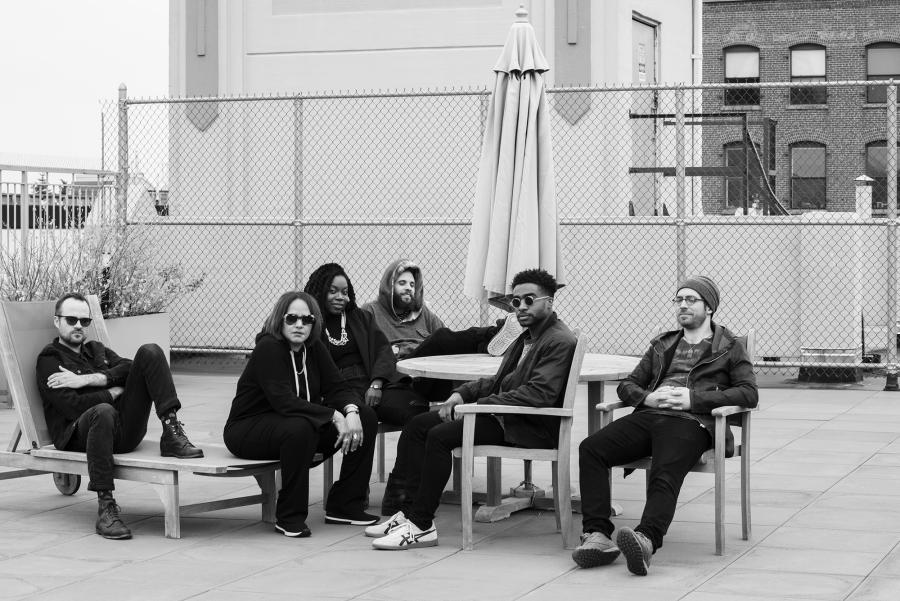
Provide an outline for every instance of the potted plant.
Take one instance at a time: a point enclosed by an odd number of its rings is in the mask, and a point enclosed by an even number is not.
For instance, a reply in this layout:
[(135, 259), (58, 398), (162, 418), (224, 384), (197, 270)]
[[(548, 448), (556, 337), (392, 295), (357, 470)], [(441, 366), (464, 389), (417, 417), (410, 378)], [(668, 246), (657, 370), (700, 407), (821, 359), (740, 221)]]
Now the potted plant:
[(169, 340), (169, 324), (166, 309), (174, 300), (199, 288), (203, 284), (204, 274), (190, 277), (179, 262), (168, 262), (160, 258), (147, 227), (119, 224), (92, 226), (77, 230), (36, 229), (30, 232), (26, 251), (22, 253), (20, 245), (0, 248), (0, 296), (9, 300), (23, 301), (56, 299), (69, 290), (98, 295), (110, 335), (112, 348), (122, 356), (132, 356), (141, 344), (154, 341), (165, 350), (168, 358)]

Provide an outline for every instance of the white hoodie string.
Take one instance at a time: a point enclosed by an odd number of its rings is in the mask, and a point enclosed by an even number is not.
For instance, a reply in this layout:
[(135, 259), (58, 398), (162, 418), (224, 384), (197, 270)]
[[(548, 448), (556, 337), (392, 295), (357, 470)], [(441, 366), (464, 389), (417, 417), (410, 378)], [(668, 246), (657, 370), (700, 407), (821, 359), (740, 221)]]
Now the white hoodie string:
[[(306, 393), (306, 400), (311, 403), (306, 365), (306, 348), (304, 344), (303, 349), (302, 363), (303, 361), (303, 371)], [(299, 381), (296, 363), (293, 351), (289, 351), (291, 358), (293, 367), (296, 393), (299, 398), (300, 392)]]

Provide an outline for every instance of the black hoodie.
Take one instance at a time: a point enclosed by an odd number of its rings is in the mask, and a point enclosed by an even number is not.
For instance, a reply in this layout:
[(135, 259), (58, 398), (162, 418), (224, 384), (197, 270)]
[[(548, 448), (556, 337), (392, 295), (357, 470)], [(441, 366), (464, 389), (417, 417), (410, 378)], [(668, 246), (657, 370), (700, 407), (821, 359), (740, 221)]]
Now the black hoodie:
[[(319, 428), (329, 423), (335, 410), (340, 411), (348, 404), (356, 403), (353, 391), (346, 385), (328, 351), (320, 340), (307, 340), (306, 345), (290, 359), (292, 352), (288, 343), (277, 339), (269, 334), (260, 334), (246, 366), (238, 381), (236, 393), (225, 428), (238, 420), (270, 412), (274, 412), (286, 417), (303, 417), (310, 421), (314, 427)], [(304, 348), (306, 356), (305, 363), (310, 398), (306, 399), (306, 387), (302, 373), (295, 378), (294, 364), (298, 372), (304, 369)], [(299, 382), (299, 395), (296, 389)]]

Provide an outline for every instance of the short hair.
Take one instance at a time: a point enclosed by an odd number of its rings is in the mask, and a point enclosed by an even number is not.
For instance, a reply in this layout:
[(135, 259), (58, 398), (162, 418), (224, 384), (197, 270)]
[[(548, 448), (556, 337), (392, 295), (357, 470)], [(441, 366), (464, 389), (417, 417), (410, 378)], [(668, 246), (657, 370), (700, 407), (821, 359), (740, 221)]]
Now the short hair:
[(349, 300), (346, 306), (346, 312), (349, 313), (357, 308), (355, 291), (349, 277), (342, 266), (336, 263), (326, 263), (317, 268), (309, 277), (304, 287), (304, 291), (308, 293), (314, 297), (320, 306), (324, 306), (328, 290), (335, 277), (342, 276), (347, 279), (348, 287), (348, 294)]
[(558, 285), (556, 279), (544, 269), (536, 268), (521, 271), (514, 275), (511, 285), (512, 289), (518, 285), (529, 283), (535, 284), (540, 287), (545, 294), (552, 297), (558, 289)]
[(88, 306), (90, 311), (90, 306), (86, 298), (83, 294), (76, 292), (69, 292), (65, 294), (56, 302), (54, 310), (55, 315), (59, 315), (61, 308), (65, 301), (71, 299), (79, 301), (89, 305)]
[(308, 306), (311, 314), (315, 316), (316, 320), (312, 327), (310, 334), (305, 343), (308, 345), (310, 341), (320, 339), (322, 330), (322, 315), (316, 300), (308, 293), (301, 291), (290, 291), (282, 294), (276, 302), (271, 312), (264, 322), (262, 332), (271, 335), (282, 342), (284, 338), (282, 332), (283, 318), (292, 302), (298, 299), (304, 301)]

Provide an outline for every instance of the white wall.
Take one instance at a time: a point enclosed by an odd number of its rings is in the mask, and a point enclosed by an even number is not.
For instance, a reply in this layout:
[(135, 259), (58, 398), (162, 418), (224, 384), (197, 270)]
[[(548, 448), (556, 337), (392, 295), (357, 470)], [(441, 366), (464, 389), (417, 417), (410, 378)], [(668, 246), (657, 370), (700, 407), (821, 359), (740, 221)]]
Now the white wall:
[[(433, 89), (489, 86), (493, 78), (492, 68), (520, 3), (526, 7), (540, 43), (552, 66), (547, 81), (553, 86), (554, 20), (566, 18), (564, 1), (551, 0), (331, 0), (327, 3), (298, 0), (223, 0), (218, 4), (219, 94), (234, 95), (360, 90)], [(692, 0), (595, 0), (591, 5), (591, 83), (631, 83), (631, 21), (633, 11), (660, 22), (659, 82), (691, 82)], [(186, 90), (184, 65), (186, 49), (184, 40), (186, 2), (170, 0), (170, 93), (181, 97)]]

